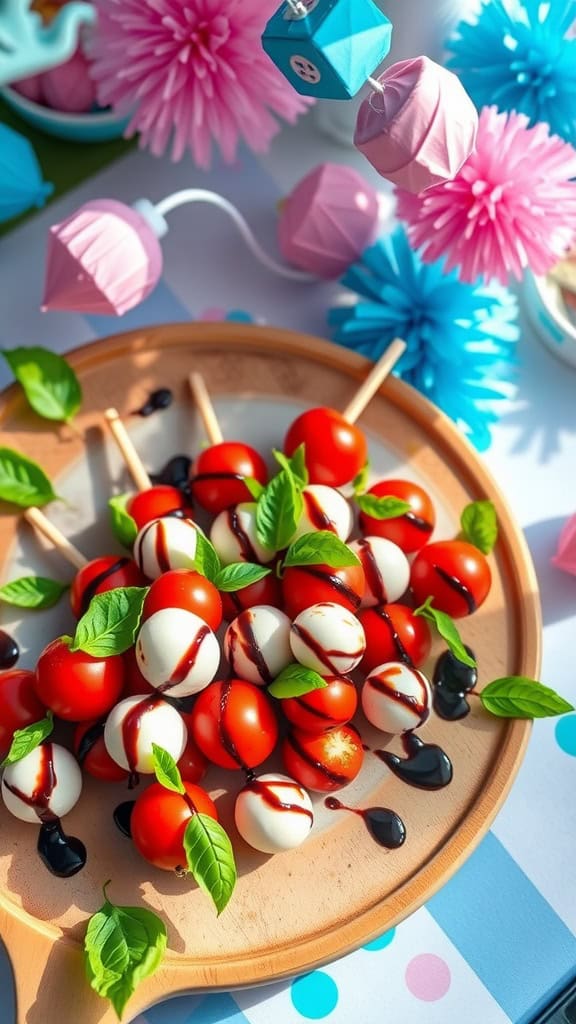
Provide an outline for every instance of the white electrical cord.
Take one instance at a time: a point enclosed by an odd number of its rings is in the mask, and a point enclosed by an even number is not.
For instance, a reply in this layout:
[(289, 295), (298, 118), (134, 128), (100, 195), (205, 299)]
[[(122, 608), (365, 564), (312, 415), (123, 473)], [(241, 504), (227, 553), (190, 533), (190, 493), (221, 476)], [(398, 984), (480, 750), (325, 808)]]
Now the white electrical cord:
[(202, 202), (216, 206), (228, 215), (235, 224), (248, 248), (256, 259), (270, 271), (287, 279), (304, 283), (317, 282), (318, 278), (310, 274), (287, 267), (273, 259), (260, 245), (244, 217), (234, 205), (222, 196), (209, 190), (191, 188), (179, 191), (154, 204), (155, 211), (161, 217), (181, 206), (189, 203)]

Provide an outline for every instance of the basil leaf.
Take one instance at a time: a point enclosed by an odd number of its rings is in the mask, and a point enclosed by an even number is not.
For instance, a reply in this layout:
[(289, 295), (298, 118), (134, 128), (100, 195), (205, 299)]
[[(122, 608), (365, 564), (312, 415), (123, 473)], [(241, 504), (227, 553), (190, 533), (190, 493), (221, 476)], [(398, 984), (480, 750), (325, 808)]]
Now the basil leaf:
[(463, 538), (486, 555), (492, 551), (498, 538), (498, 527), (495, 507), (490, 500), (474, 502), (466, 506), (461, 515), (461, 526)]
[(0, 766), (5, 767), (20, 761), (40, 745), (53, 731), (53, 716), (51, 711), (47, 711), (46, 718), (15, 731), (9, 751)]
[(163, 748), (152, 742), (153, 762), (154, 771), (157, 780), (164, 788), (180, 794), (186, 793), (177, 764), (173, 757)]
[(124, 653), (133, 645), (139, 627), (144, 600), (148, 591), (147, 587), (127, 587), (111, 590), (94, 596), (87, 611), (78, 622), (70, 650), (75, 651), (79, 650), (96, 657), (105, 657)]
[(132, 495), (128, 494), (109, 497), (108, 503), (111, 531), (116, 538), (125, 548), (132, 549), (134, 542), (138, 533), (138, 528), (134, 520), (127, 510), (127, 503)]
[(220, 569), (213, 582), (217, 589), (226, 593), (238, 591), (258, 582), (271, 573), (270, 569), (262, 566), (250, 563), (232, 563)]
[(187, 824), (183, 839), (188, 868), (198, 884), (212, 899), (219, 915), (225, 908), (235, 887), (237, 875), (232, 846), (228, 835), (219, 823), (206, 814), (194, 813)]
[(438, 633), (446, 643), (450, 651), (456, 658), (467, 666), (473, 668), (478, 667), (475, 659), (470, 656), (466, 650), (456, 627), (450, 616), (432, 606), (432, 600), (430, 596), (423, 605), (414, 611), (415, 615), (421, 616), (434, 625)]
[(283, 564), (284, 568), (295, 566), (325, 564), (332, 568), (338, 568), (360, 564), (360, 561), (351, 548), (330, 531), (312, 531), (295, 540), (288, 550)]
[(80, 407), (82, 399), (81, 387), (76, 375), (66, 360), (50, 350), (40, 347), (23, 348), (8, 350), (2, 350), (2, 354), (9, 365), (14, 375), (22, 386), (29, 404), (39, 416), (52, 420), (70, 422)]
[(385, 496), (377, 497), (376, 495), (365, 493), (367, 494), (356, 494), (356, 502), (361, 511), (371, 517), (380, 521), (397, 518), (411, 511), (411, 504), (393, 496)]
[(86, 974), (91, 986), (100, 996), (109, 999), (120, 1020), (128, 1001), (140, 982), (154, 973), (162, 961), (167, 943), (166, 927), (161, 919), (149, 909), (135, 907), (115, 906), (106, 897), (105, 886), (105, 902), (99, 911), (91, 917), (88, 924), (84, 944)]
[(42, 577), (29, 576), (19, 578), (0, 587), (0, 601), (13, 606), (24, 608), (40, 610), (50, 608), (57, 604), (65, 591), (69, 588), (69, 584)]
[(268, 688), (268, 693), (279, 700), (293, 697), (298, 697), (317, 689), (325, 688), (327, 684), (326, 679), (316, 672), (299, 664), (293, 664), (286, 667), (276, 678)]
[(496, 717), (530, 719), (558, 716), (575, 710), (573, 706), (553, 690), (534, 680), (521, 676), (511, 676), (498, 679), (487, 685), (480, 694), (481, 703), (487, 711)]
[(23, 507), (42, 506), (57, 498), (50, 481), (39, 465), (15, 450), (5, 447), (0, 447), (0, 499)]
[(256, 529), (257, 537), (262, 546), (273, 551), (282, 550), (288, 546), (296, 530), (303, 512), (303, 498), (291, 471), (283, 470), (270, 482), (258, 500), (256, 510)]
[(255, 478), (251, 477), (244, 477), (244, 483), (253, 498), (256, 502), (265, 489), (263, 485)]
[(355, 496), (357, 497), (365, 492), (369, 477), (371, 466), (368, 460), (354, 479), (352, 484)]
[(221, 569), (221, 564), (220, 559), (213, 545), (200, 530), (197, 530), (196, 548), (194, 556), (194, 568), (211, 582), (213, 583)]
[(299, 488), (303, 488), (309, 483), (309, 476), (305, 460), (305, 446), (303, 442), (294, 452), (290, 458), (277, 449), (273, 449), (273, 455), (281, 467), (293, 476), (296, 484)]

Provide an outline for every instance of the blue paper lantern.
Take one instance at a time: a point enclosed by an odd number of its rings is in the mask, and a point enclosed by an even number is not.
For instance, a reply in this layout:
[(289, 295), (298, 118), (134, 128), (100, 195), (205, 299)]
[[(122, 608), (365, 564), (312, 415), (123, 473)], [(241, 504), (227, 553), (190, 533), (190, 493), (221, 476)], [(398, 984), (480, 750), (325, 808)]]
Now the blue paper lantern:
[(284, 3), (268, 22), (262, 38), (263, 47), (279, 69), (300, 94), (317, 98), (347, 100), (355, 96), (387, 55), (391, 46), (392, 23), (379, 9), (372, 0), (294, 0)]
[(43, 180), (42, 173), (33, 148), (28, 140), (5, 124), (0, 123), (0, 223), (13, 218), (33, 207), (41, 208), (53, 190), (53, 186)]

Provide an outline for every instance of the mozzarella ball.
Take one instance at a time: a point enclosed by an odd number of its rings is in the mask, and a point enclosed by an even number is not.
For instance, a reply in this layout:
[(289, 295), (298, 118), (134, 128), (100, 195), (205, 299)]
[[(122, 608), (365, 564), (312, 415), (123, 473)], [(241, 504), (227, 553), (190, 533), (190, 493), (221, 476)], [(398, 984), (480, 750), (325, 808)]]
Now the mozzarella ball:
[(309, 795), (297, 782), (285, 775), (269, 773), (249, 781), (246, 786), (238, 795), (235, 806), (235, 824), (242, 838), (255, 849), (264, 853), (273, 854), (294, 848), (302, 844), (309, 834), (313, 824), (313, 808)]
[(183, 719), (177, 710), (164, 700), (149, 695), (126, 698), (114, 707), (107, 718), (104, 731), (104, 740), (107, 751), (115, 762), (128, 771), (149, 774), (154, 773), (152, 744), (163, 747), (177, 762), (183, 753), (187, 739), (187, 730)]
[(323, 676), (343, 676), (351, 672), (360, 662), (365, 650), (366, 642), (363, 627), (355, 615), (338, 604), (323, 602), (312, 606), (302, 611), (293, 622), (290, 635), (290, 643), (293, 655), (304, 666), (314, 670)]
[(302, 494), (304, 505), (304, 509), (295, 534), (293, 540), (305, 534), (316, 531), (330, 531), (337, 535), (342, 541), (346, 541), (352, 531), (354, 519), (352, 509), (349, 503), (338, 490), (325, 485), (313, 484), (304, 488)]
[(401, 734), (418, 728), (426, 722), (430, 714), (432, 703), (432, 693), (430, 684), (426, 676), (420, 671), (399, 662), (389, 662), (374, 669), (366, 678), (361, 693), (361, 702), (364, 713), (369, 722), (381, 731), (392, 734)]
[(57, 744), (45, 742), (33, 750), (19, 761), (5, 768), (2, 779), (2, 796), (5, 806), (16, 818), (31, 823), (63, 817), (76, 805), (82, 791), (82, 775), (78, 763), (68, 750)]
[(238, 562), (267, 563), (273, 558), (276, 552), (261, 545), (258, 540), (256, 530), (256, 503), (243, 503), (220, 512), (214, 521), (210, 533), (210, 539), (224, 565)]
[(291, 622), (287, 615), (278, 609), (267, 605), (257, 605), (243, 611), (229, 625), (224, 638), (224, 652), (234, 675), (257, 685), (268, 685), (289, 664), (293, 661), (290, 644), (290, 636)]
[(406, 556), (399, 546), (384, 538), (370, 536), (351, 542), (350, 547), (360, 559), (365, 573), (366, 585), (361, 607), (372, 607), (377, 605), (396, 602), (408, 588), (410, 576), (410, 565)]
[(200, 691), (214, 679), (220, 663), (220, 648), (215, 635), (208, 625), (194, 613), (182, 608), (163, 608), (150, 616), (142, 625), (135, 646), (136, 661), (140, 671), (148, 683), (171, 697), (183, 697), (192, 695)]
[(139, 532), (134, 542), (133, 557), (141, 570), (149, 579), (155, 579), (171, 569), (193, 569), (199, 528), (189, 519), (172, 516), (165, 516), (148, 522)]

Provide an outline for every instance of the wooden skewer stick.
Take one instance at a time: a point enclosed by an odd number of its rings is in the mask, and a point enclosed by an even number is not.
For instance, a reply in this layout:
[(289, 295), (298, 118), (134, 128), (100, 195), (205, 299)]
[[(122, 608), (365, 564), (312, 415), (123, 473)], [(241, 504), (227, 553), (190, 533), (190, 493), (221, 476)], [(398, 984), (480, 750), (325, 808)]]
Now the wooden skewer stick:
[(199, 372), (192, 372), (189, 377), (189, 383), (196, 404), (209, 440), (212, 445), (221, 444), (224, 439), (217, 419), (216, 414), (203, 377)]
[(406, 342), (397, 338), (389, 346), (375, 365), (352, 399), (342, 413), (343, 418), (350, 423), (355, 423), (392, 370), (407, 348)]
[(152, 482), (134, 446), (116, 408), (110, 408), (105, 411), (104, 416), (114, 439), (136, 486), (139, 491), (146, 491), (152, 487)]
[(56, 550), (74, 567), (79, 570), (88, 564), (88, 560), (61, 532), (44, 514), (38, 507), (30, 507), (24, 511), (23, 515), (25, 520), (29, 523), (41, 534), (48, 539)]

